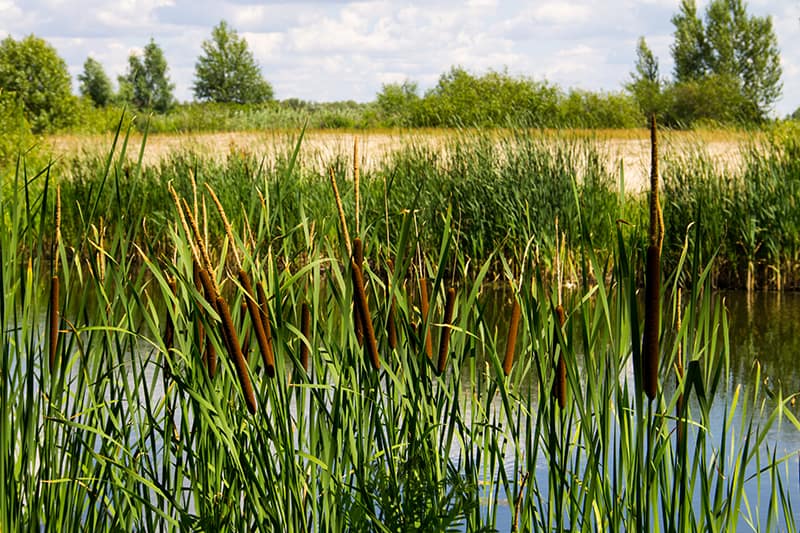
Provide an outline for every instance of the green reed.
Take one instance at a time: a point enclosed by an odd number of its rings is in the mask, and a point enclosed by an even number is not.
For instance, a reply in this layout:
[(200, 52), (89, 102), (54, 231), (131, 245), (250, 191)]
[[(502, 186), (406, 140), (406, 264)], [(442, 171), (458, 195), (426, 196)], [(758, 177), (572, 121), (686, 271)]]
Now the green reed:
[[(280, 181), (303, 195), (290, 194), (264, 171), (250, 178), (251, 194), (236, 204), (238, 185), (212, 182), (212, 174), (194, 173), (200, 183), (210, 183), (231, 219), (227, 232), (206, 188), (175, 179), (177, 205), (162, 182), (163, 211), (150, 215), (127, 195), (121, 164), (110, 157), (103, 185), (93, 190), (82, 230), (55, 241), (43, 231), (54, 217), (50, 172), (27, 176), (22, 166), (0, 199), (6, 230), (0, 236), (2, 428), (0, 529), (12, 531), (59, 525), (64, 530), (447, 530), (493, 530), (506, 520), (519, 530), (726, 530), (750, 522), (756, 529), (797, 528), (787, 484), (798, 457), (780, 455), (765, 439), (776, 423), (800, 425), (787, 407), (789, 397), (766, 398), (763, 390), (728, 389), (728, 326), (724, 307), (711, 290), (712, 267), (705, 268), (699, 223), (663, 283), (659, 381), (674, 382), (676, 353), (681, 345), (686, 370), (675, 387), (660, 386), (652, 402), (644, 402), (641, 368), (640, 266), (644, 262), (641, 229), (620, 223), (609, 236), (595, 236), (591, 208), (581, 186), (570, 180), (571, 226), (567, 229), (573, 261), (581, 265), (578, 289), (556, 301), (557, 284), (547, 273), (548, 265), (533, 246), (481, 256), (465, 245), (464, 214), (452, 199), (440, 199), (449, 209), (425, 220), (413, 203), (378, 213), (372, 190), (383, 177), (363, 175), (364, 205), (357, 237), (364, 245), (364, 262), (356, 265), (342, 239), (330, 189), (313, 192), (290, 153)], [(254, 287), (272, 343), (274, 378), (261, 358), (250, 354), (245, 363), (222, 355), (212, 376), (204, 359), (209, 344), (225, 355), (232, 337), (242, 335), (243, 316)], [(521, 307), (512, 366), (506, 343), (487, 304), (488, 276), (499, 267)], [(61, 333), (53, 371), (49, 366), (48, 292), (53, 253), (61, 257)], [(394, 315), (396, 345), (384, 327), (374, 327), (374, 345), (365, 353), (354, 328), (354, 290), (373, 327)], [(202, 262), (217, 292), (212, 301), (196, 283), (200, 244), (208, 248)], [(133, 207), (124, 224), (103, 210), (105, 194)], [(688, 293), (678, 328), (668, 312), (681, 285)], [(563, 360), (566, 401), (560, 404), (549, 396)], [(414, 288), (418, 279), (430, 279), (428, 311), (423, 313)], [(429, 333), (446, 357), (444, 369), (425, 352)], [(675, 409), (681, 397), (686, 444), (677, 443)], [(181, 207), (195, 216), (197, 229), (174, 222)], [(353, 221), (352, 190), (342, 186), (346, 220)], [(251, 379), (255, 413), (242, 390), (242, 375)], [(328, 203), (328, 215), (317, 218), (306, 205)], [(767, 502), (748, 489), (768, 485)], [(141, 181), (142, 193), (156, 195), (157, 185)], [(712, 431), (712, 419), (723, 413), (722, 431)], [(222, 301), (233, 315), (223, 329)], [(392, 200), (398, 182), (390, 180), (385, 194)], [(333, 172), (346, 185), (346, 165)], [(390, 218), (389, 242), (381, 225)], [(65, 199), (70, 184), (59, 181)], [(435, 223), (443, 232), (432, 239)]]

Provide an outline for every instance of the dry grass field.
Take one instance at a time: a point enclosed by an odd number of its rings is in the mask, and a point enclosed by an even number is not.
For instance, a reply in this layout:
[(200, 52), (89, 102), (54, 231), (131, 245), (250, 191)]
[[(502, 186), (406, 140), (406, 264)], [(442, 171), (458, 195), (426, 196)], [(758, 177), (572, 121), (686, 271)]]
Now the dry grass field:
[[(342, 131), (319, 130), (306, 132), (301, 151), (301, 159), (305, 165), (319, 165), (321, 170), (334, 157), (352, 155), (354, 139), (358, 137), (363, 169), (368, 169), (394, 151), (409, 145), (426, 146), (437, 150), (444, 149), (460, 135), (469, 135), (469, 133), (437, 129), (433, 130), (388, 130)], [(148, 137), (143, 160), (145, 165), (157, 164), (164, 157), (177, 151), (187, 151), (215, 158), (222, 158), (233, 152), (241, 151), (251, 153), (270, 161), (278, 154), (289, 151), (297, 139), (298, 131), (270, 130), (246, 132), (155, 134)], [(552, 140), (594, 142), (611, 170), (618, 171), (621, 162), (624, 168), (626, 189), (637, 193), (647, 186), (649, 173), (649, 135), (646, 129), (636, 130), (556, 130), (534, 133)], [(717, 164), (728, 170), (735, 170), (741, 162), (741, 147), (757, 139), (752, 133), (702, 130), (689, 132), (663, 132), (660, 149), (663, 169), (672, 157), (681, 157), (696, 151), (702, 151)], [(45, 138), (44, 142), (56, 157), (70, 157), (80, 153), (105, 155), (114, 138), (111, 134), (103, 135), (55, 135)], [(129, 142), (131, 157), (137, 156), (142, 137), (133, 134)]]

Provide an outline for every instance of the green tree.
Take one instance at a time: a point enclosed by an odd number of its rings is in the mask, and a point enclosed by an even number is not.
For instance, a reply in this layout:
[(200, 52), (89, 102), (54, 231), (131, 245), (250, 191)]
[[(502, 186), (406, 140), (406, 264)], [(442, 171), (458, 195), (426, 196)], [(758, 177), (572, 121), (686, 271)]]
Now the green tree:
[(113, 97), (113, 92), (110, 80), (106, 74), (101, 64), (89, 56), (84, 63), (83, 67), (83, 71), (78, 77), (80, 84), (79, 88), (81, 95), (89, 99), (98, 107), (104, 107), (110, 103)]
[(694, 0), (683, 0), (678, 14), (671, 19), (675, 27), (675, 40), (672, 51), (675, 62), (675, 76), (677, 84), (696, 81), (708, 76), (716, 76), (726, 86), (729, 80), (735, 80), (741, 97), (741, 106), (735, 113), (747, 122), (764, 119), (782, 92), (780, 54), (771, 18), (748, 15), (744, 0), (711, 0), (706, 9), (704, 25), (697, 16)]
[(661, 96), (662, 84), (659, 74), (658, 60), (648, 46), (644, 37), (640, 37), (637, 43), (637, 60), (634, 72), (631, 73), (631, 82), (626, 87), (633, 96), (643, 113), (648, 116), (653, 113), (660, 113), (662, 109), (662, 100)]
[(152, 110), (163, 113), (169, 110), (174, 103), (173, 91), (174, 87), (167, 74), (168, 66), (162, 50), (152, 38), (144, 49), (143, 58), (136, 54), (130, 54), (128, 68), (126, 75), (118, 77), (120, 98), (139, 109), (146, 110)]
[(71, 93), (71, 80), (66, 64), (53, 47), (41, 38), (30, 35), (17, 42), (10, 36), (0, 42), (0, 86), (3, 91), (16, 94), (33, 132), (47, 131), (72, 124), (75, 118), (73, 111), (76, 105), (76, 99)]
[(259, 67), (248, 47), (246, 40), (240, 37), (223, 19), (212, 31), (211, 39), (202, 43), (202, 53), (195, 66), (195, 83), (193, 89), (195, 97), (199, 100), (228, 103), (260, 103), (271, 100), (273, 96), (272, 86), (263, 78)]
[(417, 83), (409, 80), (399, 83), (383, 84), (381, 92), (377, 93), (376, 102), (383, 123), (390, 126), (411, 126), (414, 112), (414, 106), (419, 102), (418, 87)]

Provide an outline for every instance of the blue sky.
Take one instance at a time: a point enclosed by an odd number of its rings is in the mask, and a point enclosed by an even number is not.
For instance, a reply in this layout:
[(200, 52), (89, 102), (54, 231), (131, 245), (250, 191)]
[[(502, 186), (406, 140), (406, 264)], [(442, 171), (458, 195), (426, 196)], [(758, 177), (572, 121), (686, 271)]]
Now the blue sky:
[[(671, 75), (672, 63), (669, 51), (673, 28), (669, 18), (678, 10), (679, 0), (596, 0), (523, 2), (496, 0), (363, 1), (325, 0), (274, 1), (226, 0), (88, 0), (80, 2), (57, 0), (0, 0), (0, 36), (19, 38), (32, 33), (49, 41), (66, 61), (75, 78), (89, 55), (101, 62), (112, 79), (125, 71), (128, 54), (141, 49), (152, 36), (165, 52), (178, 100), (190, 100), (195, 65), (203, 40), (209, 38), (212, 27), (224, 18), (246, 38), (267, 80), (272, 83), (277, 99), (293, 97), (317, 101), (343, 100), (370, 101), (385, 83), (412, 79), (424, 90), (434, 85), (440, 74), (457, 64), (479, 74), (492, 67), (563, 86), (595, 90), (619, 90), (628, 79), (634, 63), (636, 39), (643, 35), (659, 59), (663, 76)], [(780, 117), (800, 107), (800, 46), (795, 44), (800, 34), (800, 0), (751, 0), (748, 4), (749, 13), (772, 16), (782, 54), (784, 91), (775, 111)], [(697, 1), (701, 13), (707, 2)]]

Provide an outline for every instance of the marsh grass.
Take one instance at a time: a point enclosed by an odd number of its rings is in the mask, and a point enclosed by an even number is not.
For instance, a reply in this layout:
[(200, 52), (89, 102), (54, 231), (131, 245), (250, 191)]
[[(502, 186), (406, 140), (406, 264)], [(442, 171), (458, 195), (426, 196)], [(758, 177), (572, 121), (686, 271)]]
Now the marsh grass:
[[(58, 365), (48, 365), (47, 281), (52, 275), (44, 229), (53, 217), (49, 172), (28, 176), (22, 164), (0, 199), (6, 230), (0, 234), (1, 341), (0, 449), (0, 530), (17, 531), (58, 525), (64, 530), (377, 530), (493, 530), (511, 515), (518, 530), (727, 530), (746, 524), (758, 529), (796, 529), (796, 514), (786, 487), (797, 456), (780, 454), (766, 437), (776, 424), (800, 426), (781, 393), (767, 400), (757, 378), (753, 390), (728, 385), (728, 324), (725, 310), (712, 291), (713, 264), (707, 264), (697, 223), (661, 288), (673, 308), (678, 286), (688, 293), (679, 326), (662, 319), (660, 377), (672, 376), (679, 345), (687, 368), (675, 388), (662, 387), (646, 405), (642, 393), (639, 285), (643, 251), (641, 230), (620, 223), (609, 236), (594, 232), (594, 202), (574, 179), (568, 181), (567, 239), (573, 263), (579, 264), (578, 287), (564, 298), (565, 321), (558, 319), (555, 281), (548, 273), (546, 244), (476, 254), (493, 239), (471, 241), (465, 212), (454, 195), (434, 198), (449, 211), (421, 215), (431, 204), (389, 207), (391, 241), (386, 243), (371, 176), (363, 175), (361, 232), (368, 253), (358, 266), (343, 241), (329, 188), (313, 192), (314, 178), (330, 188), (327, 177), (305, 178), (290, 156), (278, 183), (264, 172), (249, 177), (262, 198), (242, 194), (234, 184), (210, 183), (231, 218), (229, 235), (200, 210), (170, 199), (166, 184), (143, 180), (128, 185), (110, 157), (106, 176), (84, 204), (60, 182), (67, 206), (95, 206), (76, 218), (53, 251), (61, 260), (62, 292)], [(226, 354), (243, 331), (238, 315), (247, 297), (230, 257), (237, 254), (248, 272), (274, 352), (275, 379), (258, 372), (264, 360), (221, 357), (216, 372), (207, 367), (208, 347)], [(498, 270), (516, 289), (521, 314), (513, 362), (506, 376), (506, 347), (484, 300), (489, 275)], [(397, 341), (393, 347), (384, 328), (374, 328), (367, 358), (355, 335), (353, 303), (364, 300), (362, 317), (383, 324), (394, 311)], [(406, 286), (416, 277), (430, 279), (429, 309), (422, 313)], [(423, 338), (440, 327), (447, 369), (429, 358)], [(569, 402), (545, 401), (557, 377), (557, 356), (562, 355)], [(156, 199), (152, 214), (128, 196), (129, 186)], [(194, 198), (191, 185), (170, 173), (179, 199)], [(193, 225), (163, 223), (178, 212), (198, 214)], [(675, 421), (686, 421), (686, 445), (675, 443)], [(385, 194), (407, 199), (396, 176)], [(170, 347), (162, 334), (169, 319), (174, 330)], [(612, 193), (609, 220), (622, 210)], [(104, 239), (94, 236), (101, 216), (107, 229)], [(207, 169), (195, 174), (202, 184), (214, 178)], [(351, 191), (342, 189), (347, 219)], [(513, 188), (483, 196), (506, 198)], [(712, 418), (724, 414), (720, 432)], [(308, 366), (299, 347), (308, 346)], [(311, 211), (315, 201), (327, 210)]]

